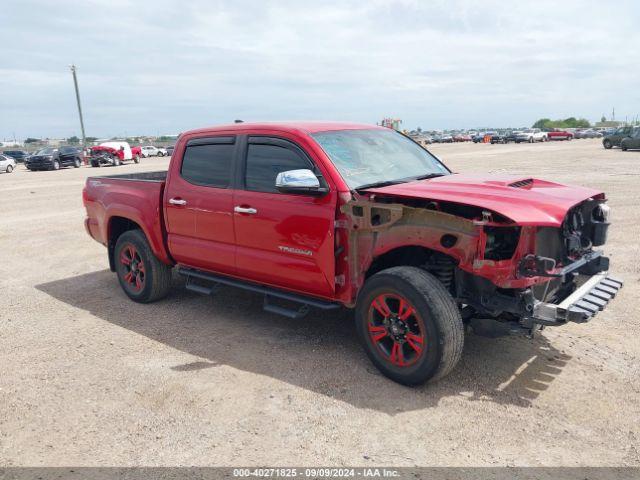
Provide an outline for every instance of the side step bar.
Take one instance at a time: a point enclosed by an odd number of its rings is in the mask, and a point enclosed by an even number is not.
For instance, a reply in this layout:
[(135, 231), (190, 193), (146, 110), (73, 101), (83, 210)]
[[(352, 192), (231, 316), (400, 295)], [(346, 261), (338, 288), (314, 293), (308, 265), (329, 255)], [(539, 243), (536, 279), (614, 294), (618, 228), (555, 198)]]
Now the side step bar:
[[(326, 310), (341, 308), (341, 304), (285, 291), (259, 284), (238, 280), (233, 278), (184, 267), (178, 267), (178, 273), (186, 278), (186, 289), (206, 295), (214, 294), (220, 284), (232, 286), (259, 293), (264, 295), (263, 310), (295, 319), (303, 318), (309, 311), (310, 307)], [(299, 304), (299, 308), (297, 310), (273, 304), (273, 299), (279, 299)], [(200, 285), (197, 281), (206, 283), (209, 285)]]

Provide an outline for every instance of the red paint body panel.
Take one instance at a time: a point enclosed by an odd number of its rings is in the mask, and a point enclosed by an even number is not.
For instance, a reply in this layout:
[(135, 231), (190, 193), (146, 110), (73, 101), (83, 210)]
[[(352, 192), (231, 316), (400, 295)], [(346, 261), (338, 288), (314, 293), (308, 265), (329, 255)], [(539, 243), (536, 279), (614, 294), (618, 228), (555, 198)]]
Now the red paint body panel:
[(83, 195), (84, 204), (87, 211), (87, 226), (92, 237), (103, 245), (107, 245), (113, 218), (120, 217), (128, 219), (138, 224), (144, 232), (155, 255), (163, 262), (169, 264), (173, 263), (165, 245), (164, 219), (160, 213), (160, 202), (164, 188), (164, 182), (154, 182), (116, 179), (105, 177), (89, 177)]
[[(574, 187), (527, 177), (500, 175), (481, 175), (456, 174), (446, 176), (368, 190), (368, 192), (383, 195), (390, 195), (407, 198), (416, 198), (457, 203), (479, 207), (501, 214), (521, 226), (546, 226), (559, 227), (569, 209), (588, 198), (603, 195), (600, 191), (584, 187)], [(518, 188), (509, 185), (524, 180), (532, 180), (531, 185)]]

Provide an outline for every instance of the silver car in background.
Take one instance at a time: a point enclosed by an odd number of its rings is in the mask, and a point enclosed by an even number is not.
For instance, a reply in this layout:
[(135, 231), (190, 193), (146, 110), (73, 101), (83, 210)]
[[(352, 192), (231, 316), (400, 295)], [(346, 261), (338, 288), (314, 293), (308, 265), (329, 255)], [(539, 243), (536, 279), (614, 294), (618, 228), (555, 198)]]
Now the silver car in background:
[(10, 157), (9, 156), (0, 154), (0, 172), (3, 172), (10, 173), (14, 170), (16, 166), (16, 162), (14, 158)]

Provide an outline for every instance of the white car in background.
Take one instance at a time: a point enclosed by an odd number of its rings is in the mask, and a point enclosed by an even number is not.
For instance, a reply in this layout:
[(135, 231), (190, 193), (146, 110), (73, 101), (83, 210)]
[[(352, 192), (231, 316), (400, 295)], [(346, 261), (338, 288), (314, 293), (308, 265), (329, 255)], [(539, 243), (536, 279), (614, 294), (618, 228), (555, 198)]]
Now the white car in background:
[(142, 156), (146, 158), (153, 156), (157, 156), (162, 157), (166, 155), (167, 155), (167, 153), (166, 149), (162, 148), (158, 148), (154, 146), (142, 146), (141, 148)]
[(0, 171), (3, 172), (10, 173), (14, 170), (16, 166), (16, 162), (15, 159), (6, 155), (1, 155), (0, 153)]
[(527, 142), (531, 143), (536, 142), (543, 142), (548, 141), (547, 133), (538, 128), (534, 128), (521, 131), (515, 133), (515, 143)]

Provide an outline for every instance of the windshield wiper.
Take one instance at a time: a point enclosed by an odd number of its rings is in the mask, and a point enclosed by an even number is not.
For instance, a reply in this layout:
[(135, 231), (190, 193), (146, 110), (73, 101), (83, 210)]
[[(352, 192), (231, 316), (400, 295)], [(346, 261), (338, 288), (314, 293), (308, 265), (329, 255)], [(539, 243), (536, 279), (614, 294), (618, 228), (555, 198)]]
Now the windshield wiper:
[(430, 174), (425, 174), (420, 176), (414, 177), (412, 178), (415, 180), (422, 180), (439, 177), (447, 175), (444, 173), (428, 173)]
[(361, 185), (355, 188), (355, 190), (362, 190), (372, 188), (377, 188), (382, 187), (399, 184), (402, 183), (406, 183), (407, 180), (386, 180), (388, 181), (384, 181), (374, 182), (370, 183)]

